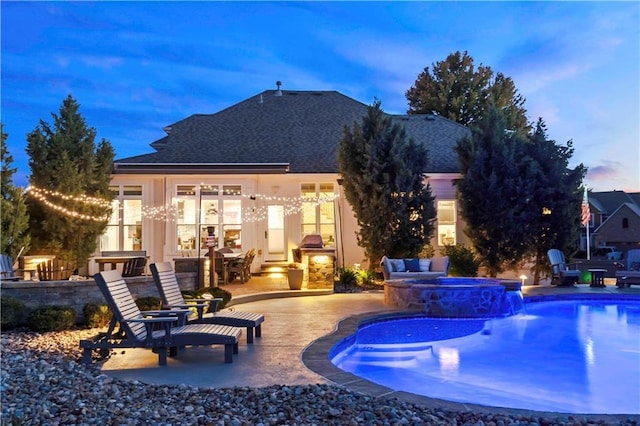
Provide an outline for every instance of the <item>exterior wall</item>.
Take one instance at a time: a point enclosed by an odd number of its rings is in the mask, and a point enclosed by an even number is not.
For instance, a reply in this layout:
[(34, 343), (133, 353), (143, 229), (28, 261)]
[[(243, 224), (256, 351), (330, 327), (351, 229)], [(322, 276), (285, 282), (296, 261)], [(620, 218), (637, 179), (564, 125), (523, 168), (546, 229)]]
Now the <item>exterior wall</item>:
[[(595, 247), (606, 245), (614, 245), (619, 249), (625, 251), (629, 249), (640, 247), (640, 217), (627, 206), (623, 206), (618, 210), (603, 223), (593, 235)], [(623, 218), (628, 219), (628, 227), (623, 229), (622, 225)]]
[[(368, 268), (363, 249), (358, 246), (356, 237), (357, 221), (351, 207), (344, 196), (343, 188), (337, 183), (340, 176), (336, 174), (278, 174), (256, 175), (130, 175), (120, 174), (112, 176), (112, 185), (143, 185), (143, 206), (160, 210), (165, 206), (170, 206), (177, 185), (192, 185), (235, 184), (242, 185), (243, 194), (261, 194), (254, 200), (248, 197), (242, 199), (242, 210), (251, 209), (259, 211), (270, 204), (283, 204), (287, 198), (295, 198), (300, 196), (300, 188), (302, 183), (334, 183), (335, 194), (339, 196), (335, 202), (336, 261), (338, 266), (352, 266), (359, 263), (362, 268)], [(175, 220), (171, 217), (144, 216), (142, 221), (143, 231), (142, 249), (147, 251), (150, 263), (166, 261), (173, 262), (175, 258), (183, 257), (183, 253), (177, 249), (174, 232), (175, 228)], [(266, 219), (257, 221), (246, 221), (242, 223), (242, 239), (243, 249), (256, 248), (256, 255), (252, 267), (254, 272), (259, 271), (261, 265), (267, 261), (268, 240), (266, 235), (267, 227)], [(291, 250), (297, 247), (302, 238), (301, 216), (298, 211), (284, 217), (285, 252), (281, 261), (293, 262)], [(451, 180), (459, 176), (451, 174), (434, 174), (429, 176), (429, 182), (433, 193), (437, 200), (456, 200), (455, 191)], [(456, 234), (458, 242), (466, 242), (461, 218), (458, 213)], [(97, 265), (90, 261), (89, 274), (95, 274), (98, 270)], [(432, 242), (438, 253), (435, 236)]]

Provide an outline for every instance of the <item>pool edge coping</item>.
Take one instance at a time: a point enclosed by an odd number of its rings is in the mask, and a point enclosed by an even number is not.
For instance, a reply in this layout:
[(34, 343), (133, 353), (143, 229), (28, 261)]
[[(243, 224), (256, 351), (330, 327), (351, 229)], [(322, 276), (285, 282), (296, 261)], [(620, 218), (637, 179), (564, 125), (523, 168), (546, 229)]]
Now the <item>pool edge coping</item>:
[[(403, 402), (410, 403), (433, 409), (463, 412), (476, 412), (484, 414), (498, 414), (522, 416), (533, 416), (549, 418), (585, 418), (598, 421), (615, 422), (631, 421), (640, 422), (640, 414), (596, 414), (553, 412), (520, 409), (456, 402), (419, 395), (403, 391), (397, 391), (344, 371), (333, 365), (329, 358), (330, 351), (337, 344), (355, 333), (361, 323), (379, 319), (398, 317), (417, 316), (421, 315), (421, 311), (411, 310), (398, 310), (392, 311), (363, 313), (342, 318), (337, 324), (333, 332), (315, 340), (304, 348), (301, 355), (302, 363), (309, 369), (332, 383), (362, 394), (377, 398), (395, 398)], [(540, 301), (594, 299), (614, 299), (639, 298), (637, 293), (621, 293), (577, 293), (524, 295), (525, 301), (535, 303)]]

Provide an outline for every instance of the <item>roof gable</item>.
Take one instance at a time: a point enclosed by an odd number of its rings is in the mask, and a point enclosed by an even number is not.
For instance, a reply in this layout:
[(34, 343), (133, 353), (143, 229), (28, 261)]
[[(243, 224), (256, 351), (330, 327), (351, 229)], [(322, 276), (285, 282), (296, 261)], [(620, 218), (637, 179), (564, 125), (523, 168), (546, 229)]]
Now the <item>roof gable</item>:
[[(282, 96), (276, 96), (276, 91), (268, 90), (213, 114), (195, 114), (165, 128), (169, 135), (152, 143), (155, 153), (120, 159), (116, 161), (116, 169), (126, 170), (127, 165), (152, 165), (259, 164), (289, 164), (288, 172), (296, 173), (337, 173), (337, 151), (345, 126), (352, 127), (354, 122), (360, 123), (369, 106), (334, 91), (281, 91)], [(459, 169), (454, 147), (458, 139), (470, 134), (467, 128), (445, 118), (431, 115), (390, 115), (394, 121), (404, 126), (408, 137), (426, 145), (429, 153), (428, 173), (456, 173)]]

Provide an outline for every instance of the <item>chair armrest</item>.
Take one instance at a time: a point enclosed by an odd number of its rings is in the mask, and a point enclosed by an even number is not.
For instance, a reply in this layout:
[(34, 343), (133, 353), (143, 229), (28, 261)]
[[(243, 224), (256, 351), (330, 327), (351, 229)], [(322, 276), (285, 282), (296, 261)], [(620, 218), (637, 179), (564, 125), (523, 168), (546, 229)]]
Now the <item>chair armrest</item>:
[(566, 265), (568, 269), (577, 269), (577, 265), (581, 264), (583, 262), (579, 261), (575, 261), (577, 262), (567, 263)]
[(221, 298), (202, 298), (198, 299), (186, 299), (185, 302), (196, 302), (196, 304), (190, 306), (196, 308), (198, 313), (198, 318), (199, 320), (203, 318), (204, 311), (204, 307), (210, 306), (213, 313), (217, 312), (218, 308), (218, 304), (224, 300)]
[(178, 321), (178, 325), (182, 325), (186, 324), (186, 319), (191, 312), (189, 309), (171, 309), (169, 310), (159, 310), (141, 311), (142, 315), (150, 317), (175, 317)]
[[(153, 325), (160, 323), (164, 325), (165, 333), (165, 340), (166, 342), (170, 341), (171, 335), (171, 331), (172, 323), (178, 321), (178, 317), (174, 315), (168, 315), (164, 316), (150, 318), (128, 319), (123, 321), (134, 323), (136, 322), (145, 324), (146, 334), (145, 344), (148, 348), (153, 346)], [(146, 312), (152, 312), (151, 310)]]

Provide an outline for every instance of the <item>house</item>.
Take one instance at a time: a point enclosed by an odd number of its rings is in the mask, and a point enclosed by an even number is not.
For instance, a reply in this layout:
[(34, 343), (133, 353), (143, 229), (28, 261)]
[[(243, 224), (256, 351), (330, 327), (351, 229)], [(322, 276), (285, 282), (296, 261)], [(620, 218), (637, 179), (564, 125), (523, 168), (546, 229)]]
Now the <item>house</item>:
[(614, 246), (623, 253), (634, 248), (640, 248), (640, 193), (627, 193), (623, 191), (608, 191), (604, 192), (590, 192), (588, 196), (591, 214), (590, 228), (591, 238), (591, 245), (595, 248), (606, 246)]
[[(337, 151), (345, 127), (361, 121), (369, 106), (335, 91), (289, 91), (268, 90), (213, 114), (195, 114), (164, 128), (166, 136), (150, 144), (155, 152), (116, 160), (111, 184), (115, 196), (114, 215), (100, 241), (99, 250), (145, 250), (150, 256), (150, 262), (169, 261), (182, 257), (207, 252), (205, 243), (209, 229), (217, 238), (217, 246), (244, 250), (255, 247), (256, 255), (253, 268), (257, 271), (262, 263), (292, 261), (291, 252), (306, 234), (320, 234), (326, 247), (335, 247), (338, 265), (364, 264), (364, 252), (356, 243), (357, 222), (341, 188), (337, 165)], [(408, 136), (428, 146), (430, 167), (425, 172), (437, 201), (438, 216), (436, 246), (464, 241), (463, 225), (459, 219), (453, 180), (460, 177), (454, 146), (459, 139), (470, 134), (467, 128), (445, 118), (432, 115), (391, 115), (393, 120), (405, 126)]]

